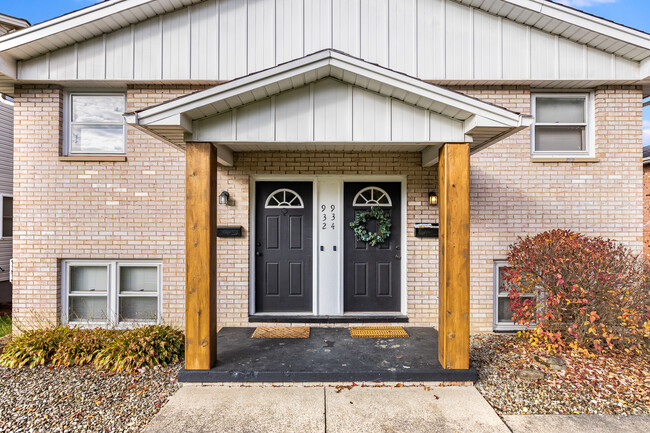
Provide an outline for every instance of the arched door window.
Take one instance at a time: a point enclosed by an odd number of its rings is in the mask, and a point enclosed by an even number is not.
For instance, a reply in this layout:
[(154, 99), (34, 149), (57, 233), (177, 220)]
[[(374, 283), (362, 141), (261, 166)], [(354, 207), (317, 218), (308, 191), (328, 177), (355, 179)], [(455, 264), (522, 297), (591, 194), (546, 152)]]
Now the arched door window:
[(392, 207), (392, 202), (388, 193), (379, 187), (371, 186), (359, 191), (353, 199), (353, 207), (366, 207), (370, 206), (387, 207)]
[(304, 208), (304, 204), (302, 199), (299, 194), (292, 190), (288, 189), (278, 189), (269, 195), (265, 203), (265, 208)]

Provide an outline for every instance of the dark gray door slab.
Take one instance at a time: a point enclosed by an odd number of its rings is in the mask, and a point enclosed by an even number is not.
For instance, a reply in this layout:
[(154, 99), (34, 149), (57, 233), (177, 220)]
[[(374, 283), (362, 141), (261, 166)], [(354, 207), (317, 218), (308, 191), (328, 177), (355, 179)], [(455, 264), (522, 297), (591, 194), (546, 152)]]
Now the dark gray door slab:
[(256, 312), (312, 312), (313, 272), (313, 182), (257, 182), (256, 187), (255, 278)]
[[(344, 184), (344, 312), (400, 312), (401, 306), (401, 184), (397, 182), (349, 182)], [(373, 205), (354, 207), (353, 202), (358, 193), (368, 187), (375, 187), (386, 192), (393, 205), (389, 207), (381, 207), (383, 211), (390, 214), (392, 226), (390, 238), (384, 243), (374, 246), (357, 238), (348, 224), (355, 220), (357, 213), (370, 209)], [(377, 228), (376, 221), (369, 221), (367, 225), (368, 231), (373, 233)]]

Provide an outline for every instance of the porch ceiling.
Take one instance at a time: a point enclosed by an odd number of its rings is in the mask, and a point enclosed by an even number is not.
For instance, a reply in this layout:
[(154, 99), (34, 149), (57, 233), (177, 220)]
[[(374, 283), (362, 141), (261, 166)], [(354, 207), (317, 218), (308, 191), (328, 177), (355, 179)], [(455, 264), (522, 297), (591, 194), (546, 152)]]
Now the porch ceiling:
[(228, 145), (234, 151), (286, 150), (348, 150), (425, 151), (446, 142), (471, 142), (475, 152), (527, 127), (532, 123), (532, 118), (370, 63), (333, 50), (326, 50), (186, 96), (133, 113), (125, 114), (128, 123), (182, 150), (186, 141), (211, 142)]

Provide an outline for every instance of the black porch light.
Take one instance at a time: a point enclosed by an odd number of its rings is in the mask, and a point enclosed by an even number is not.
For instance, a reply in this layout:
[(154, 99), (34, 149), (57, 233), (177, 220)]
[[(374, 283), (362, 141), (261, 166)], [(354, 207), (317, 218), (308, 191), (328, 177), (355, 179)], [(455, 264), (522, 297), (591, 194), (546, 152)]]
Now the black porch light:
[(218, 201), (220, 205), (227, 205), (229, 200), (229, 194), (227, 191), (223, 191), (219, 196), (219, 200)]
[(429, 192), (429, 196), (428, 194), (429, 200), (429, 204), (432, 206), (437, 206), (438, 204), (438, 198), (435, 192)]

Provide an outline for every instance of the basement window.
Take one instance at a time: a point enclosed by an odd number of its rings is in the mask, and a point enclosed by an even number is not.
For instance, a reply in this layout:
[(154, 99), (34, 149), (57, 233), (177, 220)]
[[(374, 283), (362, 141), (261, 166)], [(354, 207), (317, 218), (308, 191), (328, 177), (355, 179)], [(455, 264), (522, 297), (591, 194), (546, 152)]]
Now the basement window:
[[(495, 261), (494, 264), (494, 318), (493, 323), (495, 331), (515, 331), (525, 329), (525, 326), (515, 324), (512, 319), (513, 314), (510, 308), (510, 299), (508, 293), (505, 289), (504, 282), (504, 273), (507, 269), (507, 261)], [(534, 299), (536, 295), (530, 294), (526, 294), (521, 297)]]
[(160, 323), (161, 262), (81, 260), (65, 260), (63, 264), (63, 298), (64, 323), (73, 323), (104, 326), (125, 325), (132, 323)]
[(71, 93), (69, 97), (67, 154), (72, 155), (118, 155), (126, 153), (126, 124), (123, 115), (125, 111), (126, 102), (124, 94), (78, 93)]
[(2, 217), (2, 227), (1, 238), (13, 238), (13, 197), (11, 196), (3, 195), (1, 204), (2, 210), (1, 209)]
[(591, 98), (589, 94), (582, 93), (556, 94), (540, 94), (532, 95), (532, 108), (535, 118), (535, 123), (531, 126), (532, 141), (531, 153), (533, 158), (569, 158), (594, 157), (594, 151), (591, 115)]

